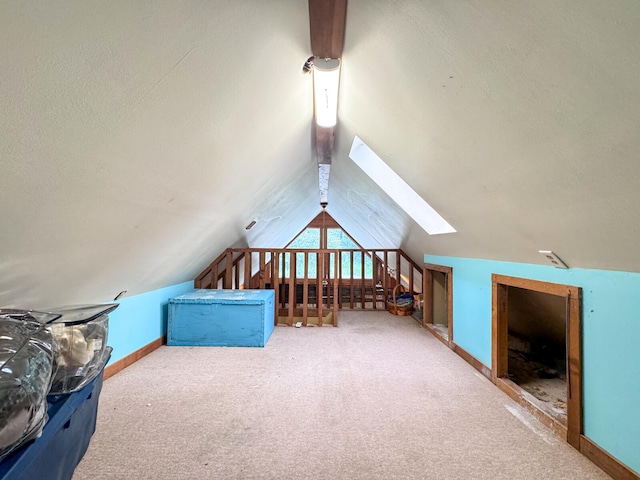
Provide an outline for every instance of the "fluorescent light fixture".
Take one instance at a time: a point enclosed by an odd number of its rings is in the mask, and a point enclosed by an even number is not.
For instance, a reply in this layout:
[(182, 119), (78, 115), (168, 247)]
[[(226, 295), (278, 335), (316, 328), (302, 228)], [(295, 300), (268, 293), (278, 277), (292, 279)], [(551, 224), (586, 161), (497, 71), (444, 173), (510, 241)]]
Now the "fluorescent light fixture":
[(334, 127), (337, 122), (337, 109), (340, 66), (340, 59), (316, 59), (314, 62), (313, 74), (314, 80), (314, 94), (316, 122), (319, 127)]
[(553, 251), (547, 250), (539, 250), (538, 252), (545, 257), (548, 262), (554, 267), (559, 268), (567, 269), (568, 267)]
[(454, 228), (445, 220), (426, 202), (356, 135), (350, 151), (349, 157), (379, 186), (410, 216), (430, 235), (457, 232)]
[(329, 174), (330, 174), (330, 164), (319, 164), (318, 167), (319, 180), (320, 202), (321, 206), (327, 206), (328, 202)]

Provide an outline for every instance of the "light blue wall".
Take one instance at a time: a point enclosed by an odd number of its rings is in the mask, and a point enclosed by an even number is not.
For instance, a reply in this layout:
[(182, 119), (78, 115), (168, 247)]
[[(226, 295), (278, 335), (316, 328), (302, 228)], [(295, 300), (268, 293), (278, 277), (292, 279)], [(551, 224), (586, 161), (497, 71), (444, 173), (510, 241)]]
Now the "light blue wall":
[(491, 273), (577, 286), (583, 288), (583, 375), (584, 431), (586, 436), (635, 471), (640, 472), (640, 274), (623, 272), (581, 269), (560, 269), (545, 266), (462, 258), (425, 255), (424, 262), (453, 267), (453, 341), (486, 365), (491, 367)]
[(114, 348), (109, 364), (119, 360), (166, 334), (167, 309), (168, 299), (193, 290), (193, 281), (184, 283), (117, 300), (119, 307), (109, 315), (109, 323), (108, 344)]

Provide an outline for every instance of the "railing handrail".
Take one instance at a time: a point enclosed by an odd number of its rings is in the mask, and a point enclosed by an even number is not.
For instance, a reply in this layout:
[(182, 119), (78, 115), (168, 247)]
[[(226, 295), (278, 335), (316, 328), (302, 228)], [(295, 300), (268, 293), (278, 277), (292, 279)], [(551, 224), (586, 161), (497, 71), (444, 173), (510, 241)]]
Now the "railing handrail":
[[(291, 253), (311, 253), (322, 254), (359, 252), (368, 253), (375, 252), (386, 253), (398, 253), (416, 269), (421, 272), (421, 267), (401, 249), (397, 248), (383, 249), (378, 248), (346, 249), (321, 249), (277, 248), (227, 248), (195, 278), (196, 282), (203, 280), (206, 276), (210, 274), (214, 266), (218, 265), (227, 259), (227, 253), (264, 253), (277, 254), (290, 252)], [(234, 266), (241, 260), (241, 255), (232, 260)]]

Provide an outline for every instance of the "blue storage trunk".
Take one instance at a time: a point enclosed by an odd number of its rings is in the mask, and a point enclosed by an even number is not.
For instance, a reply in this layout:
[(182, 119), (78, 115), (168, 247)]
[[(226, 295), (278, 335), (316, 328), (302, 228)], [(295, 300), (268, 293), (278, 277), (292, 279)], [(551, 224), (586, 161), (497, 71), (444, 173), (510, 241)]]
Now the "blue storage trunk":
[(72, 394), (49, 397), (48, 420), (40, 437), (8, 455), (0, 464), (0, 480), (71, 480), (75, 468), (82, 458), (89, 445), (91, 437), (95, 430), (99, 397), (103, 380), (103, 370), (99, 375), (81, 390)]
[(203, 289), (169, 299), (167, 344), (171, 346), (219, 346), (264, 347), (274, 329), (274, 290), (213, 290)]

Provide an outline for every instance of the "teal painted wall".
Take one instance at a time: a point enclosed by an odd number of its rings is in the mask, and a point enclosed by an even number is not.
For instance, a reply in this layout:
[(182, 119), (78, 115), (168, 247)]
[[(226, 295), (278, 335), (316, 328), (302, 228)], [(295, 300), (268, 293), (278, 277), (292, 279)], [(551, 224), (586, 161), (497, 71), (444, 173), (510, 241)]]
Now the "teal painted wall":
[(577, 286), (583, 288), (583, 378), (584, 430), (586, 436), (635, 471), (640, 473), (640, 274), (623, 272), (581, 269), (559, 269), (546, 266), (440, 256), (424, 255), (424, 262), (453, 267), (453, 341), (486, 365), (491, 367), (491, 277), (492, 273)]
[(108, 344), (114, 348), (109, 364), (119, 360), (166, 334), (168, 299), (193, 290), (193, 281), (171, 286), (118, 300), (119, 307), (109, 315), (109, 323)]

